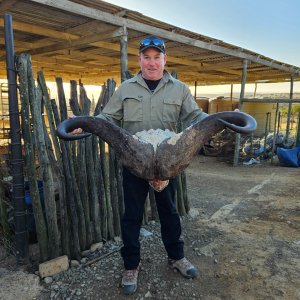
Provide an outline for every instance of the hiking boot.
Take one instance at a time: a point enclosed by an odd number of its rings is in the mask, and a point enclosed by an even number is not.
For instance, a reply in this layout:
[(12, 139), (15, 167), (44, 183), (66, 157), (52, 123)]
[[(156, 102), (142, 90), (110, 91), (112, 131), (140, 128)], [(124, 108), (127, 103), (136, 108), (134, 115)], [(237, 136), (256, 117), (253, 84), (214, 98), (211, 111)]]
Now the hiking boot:
[(122, 281), (122, 289), (124, 294), (129, 295), (135, 293), (137, 289), (137, 282), (140, 265), (135, 269), (131, 270), (126, 270), (123, 272)]
[(195, 266), (193, 266), (185, 257), (179, 260), (173, 260), (169, 258), (168, 261), (168, 265), (173, 269), (174, 269), (178, 270), (181, 274), (183, 276), (187, 278), (195, 278), (199, 276), (198, 271)]

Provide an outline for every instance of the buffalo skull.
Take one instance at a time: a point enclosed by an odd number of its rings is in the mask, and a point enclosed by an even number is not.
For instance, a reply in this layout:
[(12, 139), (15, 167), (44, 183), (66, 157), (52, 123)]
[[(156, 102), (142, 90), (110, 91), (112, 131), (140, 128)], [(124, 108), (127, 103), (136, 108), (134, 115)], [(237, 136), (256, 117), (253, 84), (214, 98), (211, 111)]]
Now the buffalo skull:
[[(164, 138), (156, 145), (143, 138), (141, 134), (133, 135), (127, 131), (102, 118), (89, 116), (79, 116), (66, 120), (59, 124), (57, 131), (58, 136), (62, 139), (67, 140), (74, 140), (87, 137), (92, 133), (96, 135), (113, 147), (119, 155), (124, 166), (137, 176), (147, 180), (167, 180), (176, 176), (189, 165), (194, 156), (198, 153), (205, 143), (214, 135), (227, 127), (238, 133), (244, 134), (248, 134), (254, 131), (257, 125), (255, 119), (246, 113), (234, 111), (235, 112), (222, 112), (209, 115), (204, 119), (190, 126), (178, 134), (167, 132)], [(73, 135), (68, 133), (77, 128), (82, 128), (86, 133)]]

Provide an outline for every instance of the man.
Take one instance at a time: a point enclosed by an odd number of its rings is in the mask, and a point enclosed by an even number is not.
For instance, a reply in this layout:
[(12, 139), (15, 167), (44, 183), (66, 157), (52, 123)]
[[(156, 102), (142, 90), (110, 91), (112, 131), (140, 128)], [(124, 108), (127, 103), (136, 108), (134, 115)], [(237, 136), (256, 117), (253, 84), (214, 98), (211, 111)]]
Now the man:
[[(113, 95), (99, 116), (114, 122), (119, 125), (122, 123), (123, 128), (134, 134), (140, 131), (152, 129), (168, 129), (176, 132), (176, 127), (180, 120), (185, 127), (207, 116), (199, 109), (187, 85), (173, 78), (164, 68), (166, 61), (165, 45), (162, 39), (151, 36), (140, 41), (138, 61), (140, 66), (140, 72), (134, 77), (122, 83)], [(121, 224), (123, 244), (121, 251), (125, 269), (122, 279), (122, 286), (124, 294), (132, 294), (136, 291), (138, 275), (140, 268), (140, 251), (139, 234), (142, 222), (145, 202), (149, 189), (149, 184), (146, 180), (136, 177), (124, 168), (123, 173), (124, 204), (125, 209)], [(176, 209), (175, 196), (177, 185), (177, 178), (173, 178), (162, 192), (155, 192), (156, 202), (161, 225), (161, 235), (168, 257), (169, 266), (178, 270), (184, 277), (195, 278), (198, 274), (197, 270), (184, 256), (184, 243), (181, 237), (181, 229), (180, 218)]]

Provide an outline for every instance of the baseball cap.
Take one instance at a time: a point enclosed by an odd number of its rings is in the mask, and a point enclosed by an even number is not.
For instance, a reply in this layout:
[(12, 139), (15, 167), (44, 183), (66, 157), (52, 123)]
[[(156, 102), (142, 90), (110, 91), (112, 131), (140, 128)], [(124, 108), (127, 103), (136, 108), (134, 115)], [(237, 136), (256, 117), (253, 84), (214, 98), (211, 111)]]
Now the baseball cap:
[(165, 44), (163, 40), (159, 38), (154, 36), (149, 36), (151, 37), (147, 37), (141, 40), (140, 43), (139, 52), (143, 52), (145, 50), (149, 48), (154, 48), (158, 50), (162, 53), (165, 53)]

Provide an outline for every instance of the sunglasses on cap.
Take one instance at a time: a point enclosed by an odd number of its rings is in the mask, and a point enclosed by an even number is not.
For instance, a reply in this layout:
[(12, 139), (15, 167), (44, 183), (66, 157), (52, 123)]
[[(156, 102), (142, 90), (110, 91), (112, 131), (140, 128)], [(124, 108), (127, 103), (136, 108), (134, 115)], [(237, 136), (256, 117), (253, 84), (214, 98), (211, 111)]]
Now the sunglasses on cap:
[(157, 37), (152, 36), (150, 37), (144, 38), (144, 39), (140, 41), (140, 43), (139, 52), (143, 52), (145, 50), (149, 48), (155, 48), (160, 51), (160, 52), (165, 53), (165, 44), (163, 40)]

